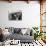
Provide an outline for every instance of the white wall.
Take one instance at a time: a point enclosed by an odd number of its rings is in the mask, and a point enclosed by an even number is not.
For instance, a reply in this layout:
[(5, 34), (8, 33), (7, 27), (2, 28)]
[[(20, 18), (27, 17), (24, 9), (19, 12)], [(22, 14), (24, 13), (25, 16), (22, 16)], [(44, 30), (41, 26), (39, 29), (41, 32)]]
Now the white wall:
[[(39, 3), (34, 1), (33, 3), (33, 1), (28, 4), (25, 2), (16, 2), (18, 1), (10, 3), (6, 2), (0, 2), (0, 28), (1, 26), (4, 27), (12, 27), (10, 26), (15, 27), (29, 27), (36, 26), (40, 26), (40, 4)], [(23, 11), (22, 12), (22, 21), (9, 21), (8, 19), (8, 15), (10, 12), (14, 12), (19, 10)]]

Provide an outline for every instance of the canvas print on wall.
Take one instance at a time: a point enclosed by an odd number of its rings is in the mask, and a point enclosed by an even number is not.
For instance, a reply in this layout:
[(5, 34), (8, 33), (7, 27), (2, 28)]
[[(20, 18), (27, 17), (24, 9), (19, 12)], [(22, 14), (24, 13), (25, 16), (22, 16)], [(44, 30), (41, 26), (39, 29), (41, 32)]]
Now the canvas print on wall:
[(18, 11), (20, 12), (9, 13), (9, 20), (22, 20), (22, 12)]

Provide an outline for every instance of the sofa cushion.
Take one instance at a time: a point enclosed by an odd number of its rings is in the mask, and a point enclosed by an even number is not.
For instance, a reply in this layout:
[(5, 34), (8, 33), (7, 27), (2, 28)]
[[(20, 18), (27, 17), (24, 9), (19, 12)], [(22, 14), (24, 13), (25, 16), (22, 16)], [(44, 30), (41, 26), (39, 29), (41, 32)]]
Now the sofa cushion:
[(24, 35), (27, 31), (27, 29), (21, 29), (21, 33)]
[(14, 27), (9, 27), (8, 32), (11, 32), (9, 33), (14, 34)]
[(21, 29), (19, 28), (14, 28), (14, 33), (20, 33)]
[[(35, 37), (27, 35), (23, 35), (15, 33), (15, 34), (9, 36), (9, 37), (11, 40), (15, 39), (16, 40), (20, 40), (20, 42), (33, 42), (31, 41), (35, 39), (33, 38)], [(24, 40), (25, 41), (23, 41), (23, 40)]]

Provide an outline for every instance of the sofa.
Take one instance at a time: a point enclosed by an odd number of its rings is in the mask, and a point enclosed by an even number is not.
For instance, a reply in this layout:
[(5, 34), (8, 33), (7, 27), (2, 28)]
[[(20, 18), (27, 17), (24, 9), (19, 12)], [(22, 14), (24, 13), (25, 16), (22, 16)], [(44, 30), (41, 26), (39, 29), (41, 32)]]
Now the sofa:
[(6, 38), (10, 38), (10, 40), (16, 39), (14, 40), (20, 40), (21, 43), (28, 43), (33, 42), (34, 38), (32, 34), (33, 31), (31, 29), (27, 28), (16, 28), (10, 27), (8, 31), (10, 32), (10, 35)]

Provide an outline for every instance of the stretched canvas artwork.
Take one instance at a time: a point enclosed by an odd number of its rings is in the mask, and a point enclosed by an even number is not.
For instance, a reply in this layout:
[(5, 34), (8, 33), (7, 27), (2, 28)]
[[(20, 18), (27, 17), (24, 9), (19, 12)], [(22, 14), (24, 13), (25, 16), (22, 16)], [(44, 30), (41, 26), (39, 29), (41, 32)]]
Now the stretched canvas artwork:
[(22, 20), (22, 12), (18, 11), (20, 12), (9, 13), (9, 20)]

